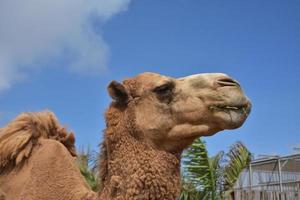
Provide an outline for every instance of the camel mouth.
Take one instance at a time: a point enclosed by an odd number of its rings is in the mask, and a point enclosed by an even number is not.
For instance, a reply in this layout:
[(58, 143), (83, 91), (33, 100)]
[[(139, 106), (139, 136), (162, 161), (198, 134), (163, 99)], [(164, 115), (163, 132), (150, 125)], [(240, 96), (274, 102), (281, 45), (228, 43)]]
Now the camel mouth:
[(237, 105), (228, 105), (224, 104), (218, 105), (213, 105), (209, 107), (212, 110), (223, 111), (227, 112), (225, 111), (231, 111), (244, 113), (247, 117), (248, 116), (251, 110), (251, 106), (250, 102), (248, 102), (243, 104)]
[(216, 115), (214, 116), (218, 116), (221, 121), (221, 125), (223, 129), (235, 129), (241, 126), (245, 121), (249, 115), (250, 114), (252, 105), (251, 105), (250, 101), (247, 101), (241, 104), (225, 104), (213, 105), (209, 107)]
[(224, 111), (228, 110), (243, 111), (247, 113), (251, 110), (249, 110), (250, 108), (249, 103), (241, 105), (213, 105), (209, 107), (212, 110), (220, 110)]

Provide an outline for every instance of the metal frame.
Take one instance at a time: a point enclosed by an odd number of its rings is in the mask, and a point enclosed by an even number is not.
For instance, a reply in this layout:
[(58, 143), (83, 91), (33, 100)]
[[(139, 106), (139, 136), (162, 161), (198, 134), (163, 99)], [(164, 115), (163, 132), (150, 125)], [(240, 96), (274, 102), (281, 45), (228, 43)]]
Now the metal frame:
[[(295, 179), (295, 181), (285, 180), (284, 181), (283, 174), (286, 172), (290, 172), (286, 170), (282, 170), (285, 168), (289, 161), (293, 160), (300, 161), (300, 153), (296, 154), (281, 157), (277, 156), (276, 156), (265, 158), (257, 159), (252, 161), (249, 165), (247, 171), (248, 169), (248, 176), (249, 178), (247, 186), (240, 187), (236, 186), (233, 190), (254, 190), (258, 188), (262, 188), (270, 186), (270, 187), (279, 186), (279, 191), (281, 192), (285, 192), (284, 190), (288, 187), (289, 184), (293, 184), (297, 185), (298, 183), (300, 186), (300, 179)], [(254, 179), (253, 181), (253, 176), (255, 172), (255, 168), (259, 168), (259, 166), (267, 165), (268, 164), (274, 164), (274, 169), (275, 171), (277, 167), (278, 178), (277, 180), (270, 182), (260, 183), (256, 185)], [(299, 172), (297, 168), (295, 173), (299, 173), (300, 175), (300, 166), (299, 168)], [(270, 188), (265, 189), (269, 191)], [(299, 193), (300, 189), (296, 191)], [(296, 163), (296, 167), (299, 164), (297, 163)], [(270, 170), (271, 173), (274, 170)]]

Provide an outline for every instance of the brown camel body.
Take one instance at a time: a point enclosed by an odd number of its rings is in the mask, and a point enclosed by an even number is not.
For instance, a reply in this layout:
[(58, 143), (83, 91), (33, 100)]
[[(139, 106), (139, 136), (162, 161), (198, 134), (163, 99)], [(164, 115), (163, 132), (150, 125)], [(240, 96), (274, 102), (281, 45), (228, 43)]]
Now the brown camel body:
[(121, 200), (126, 199), (177, 199), (180, 192), (180, 159), (181, 153), (196, 137), (212, 135), (224, 129), (234, 129), (242, 125), (250, 111), (251, 105), (249, 101), (242, 91), (238, 83), (224, 74), (199, 74), (177, 79), (153, 73), (144, 73), (133, 78), (127, 79), (120, 83), (113, 81), (108, 87), (109, 94), (114, 99), (106, 113), (106, 121), (107, 125), (101, 150), (100, 165), (100, 178), (103, 185), (98, 194), (93, 193), (86, 184), (75, 163), (74, 136), (60, 126), (52, 113), (48, 112), (22, 114), (4, 128), (0, 129), (0, 199), (11, 200), (55, 200), (60, 199), (68, 200), (101, 199), (106, 200), (117, 199)]

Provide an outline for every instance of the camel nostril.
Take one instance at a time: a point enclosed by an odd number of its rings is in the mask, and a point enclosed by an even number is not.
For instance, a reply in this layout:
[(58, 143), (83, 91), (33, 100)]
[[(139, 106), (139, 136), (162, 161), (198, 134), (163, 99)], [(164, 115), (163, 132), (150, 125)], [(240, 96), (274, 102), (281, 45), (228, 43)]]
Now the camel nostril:
[(223, 77), (216, 80), (216, 81), (218, 85), (222, 87), (225, 86), (240, 86), (239, 83), (231, 78), (227, 77)]

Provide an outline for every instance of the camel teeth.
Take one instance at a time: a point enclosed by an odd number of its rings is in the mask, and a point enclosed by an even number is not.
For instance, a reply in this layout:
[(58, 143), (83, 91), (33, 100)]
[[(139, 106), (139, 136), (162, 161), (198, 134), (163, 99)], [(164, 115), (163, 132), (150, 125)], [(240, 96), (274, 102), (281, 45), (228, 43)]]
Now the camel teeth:
[(231, 106), (226, 106), (227, 110), (228, 109), (238, 110), (239, 108)]
[(213, 110), (226, 110), (224, 109), (231, 110), (238, 110), (243, 109), (244, 113), (245, 112), (245, 108), (241, 108), (233, 106), (210, 106), (209, 108)]

